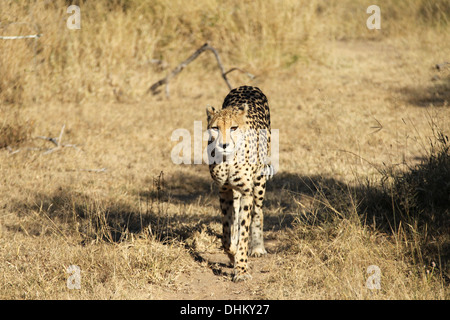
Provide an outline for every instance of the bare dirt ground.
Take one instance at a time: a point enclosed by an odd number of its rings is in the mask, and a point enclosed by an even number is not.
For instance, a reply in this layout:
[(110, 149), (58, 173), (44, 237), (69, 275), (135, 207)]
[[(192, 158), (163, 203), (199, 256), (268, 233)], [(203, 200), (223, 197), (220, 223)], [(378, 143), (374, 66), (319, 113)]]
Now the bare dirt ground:
[(232, 268), (229, 264), (228, 258), (219, 250), (215, 254), (207, 253), (198, 255), (199, 259), (197, 264), (187, 271), (181, 274), (177, 279), (178, 284), (175, 289), (166, 288), (162, 288), (154, 292), (155, 296), (159, 299), (164, 299), (187, 300), (191, 299), (198, 300), (207, 300), (211, 299), (220, 300), (243, 300), (258, 299), (263, 295), (262, 292), (267, 285), (269, 272), (276, 272), (276, 268), (273, 268), (277, 258), (276, 249), (276, 241), (266, 241), (268, 254), (260, 259), (250, 257), (252, 280), (244, 282), (234, 283), (230, 281), (232, 273)]

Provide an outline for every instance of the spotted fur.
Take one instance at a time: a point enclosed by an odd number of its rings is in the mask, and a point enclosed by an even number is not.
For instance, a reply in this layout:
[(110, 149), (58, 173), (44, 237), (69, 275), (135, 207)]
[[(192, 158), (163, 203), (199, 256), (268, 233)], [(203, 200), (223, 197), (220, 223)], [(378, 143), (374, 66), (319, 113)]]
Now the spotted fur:
[(262, 206), (265, 193), (267, 177), (264, 172), (268, 164), (268, 156), (270, 152), (270, 113), (267, 98), (258, 87), (242, 86), (231, 91), (224, 100), (221, 110), (216, 111), (213, 107), (207, 107), (207, 117), (210, 136), (208, 147), (211, 152), (210, 174), (219, 187), (220, 204), (223, 220), (223, 247), (234, 267), (234, 282), (251, 278), (248, 269), (248, 254), (255, 256), (260, 256), (267, 253), (264, 246), (263, 235), (263, 217)]

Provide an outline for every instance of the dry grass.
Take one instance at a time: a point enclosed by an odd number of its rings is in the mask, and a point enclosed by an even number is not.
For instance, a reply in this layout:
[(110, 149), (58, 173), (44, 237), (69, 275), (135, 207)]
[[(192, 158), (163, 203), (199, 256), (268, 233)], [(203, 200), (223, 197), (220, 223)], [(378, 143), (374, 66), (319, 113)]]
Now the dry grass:
[[(414, 0), (404, 4), (387, 0), (378, 3), (382, 11), (382, 30), (366, 29), (366, 4), (361, 1), (248, 1), (152, 1), (79, 1), (82, 15), (81, 30), (66, 29), (66, 1), (1, 1), (0, 6), (0, 35), (32, 34), (37, 30), (44, 35), (35, 44), (34, 40), (0, 40), (0, 294), (2, 299), (163, 299), (167, 298), (278, 299), (449, 299), (449, 292), (449, 164), (448, 137), (450, 126), (448, 69), (437, 71), (433, 65), (448, 61), (449, 1)], [(206, 104), (220, 105), (227, 91), (211, 56), (204, 54), (171, 82), (171, 99), (143, 94), (149, 86), (170, 71), (150, 62), (160, 58), (172, 68), (206, 41), (218, 49), (225, 65), (243, 67), (258, 77), (251, 81), (236, 72), (230, 79), (234, 86), (246, 83), (259, 86), (270, 99), (273, 129), (280, 129), (280, 171), (267, 186), (265, 232), (269, 256), (250, 260), (254, 281), (244, 284), (232, 284), (219, 247), (221, 230), (217, 194), (205, 165), (174, 165), (169, 156), (175, 143), (169, 140), (174, 129), (185, 128), (193, 132), (194, 121), (204, 121)], [(368, 265), (377, 265), (381, 271), (381, 290), (369, 290), (366, 285)], [(81, 290), (69, 290), (66, 285), (69, 264), (81, 267)], [(55, 145), (36, 136), (58, 137), (65, 124), (62, 142), (78, 146), (44, 153)]]

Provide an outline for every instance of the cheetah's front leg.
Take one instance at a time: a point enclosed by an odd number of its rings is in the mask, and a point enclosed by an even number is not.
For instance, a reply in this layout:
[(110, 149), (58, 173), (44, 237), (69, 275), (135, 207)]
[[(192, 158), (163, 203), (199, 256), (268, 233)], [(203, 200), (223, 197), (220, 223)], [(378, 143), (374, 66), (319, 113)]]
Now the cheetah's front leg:
[(263, 229), (263, 212), (262, 208), (265, 191), (266, 183), (266, 176), (258, 176), (254, 182), (254, 211), (252, 216), (252, 220), (250, 228), (251, 236), (249, 254), (257, 257), (261, 256), (267, 253), (267, 252), (264, 246)]
[[(230, 218), (229, 216), (230, 222), (231, 230), (230, 239), (231, 237), (230, 245), (230, 249), (229, 251), (234, 255), (236, 254), (239, 240), (239, 226), (240, 226), (239, 222), (240, 210), (241, 194), (238, 190), (233, 190), (233, 208)], [(232, 263), (234, 264), (234, 257)]]
[(234, 226), (233, 225), (233, 192), (230, 188), (226, 186), (222, 186), (219, 191), (220, 201), (220, 205), (222, 213), (223, 232), (222, 243), (225, 252), (228, 256), (232, 265), (234, 265), (234, 259), (236, 251), (236, 245), (233, 246), (232, 242), (232, 238)]
[(238, 246), (236, 254), (234, 260), (234, 274), (233, 281), (236, 282), (251, 279), (251, 276), (248, 271), (248, 256), (249, 234), (249, 229), (251, 218), (251, 214), (253, 203), (253, 197), (250, 191), (246, 192), (243, 192), (241, 197), (239, 215), (239, 225)]

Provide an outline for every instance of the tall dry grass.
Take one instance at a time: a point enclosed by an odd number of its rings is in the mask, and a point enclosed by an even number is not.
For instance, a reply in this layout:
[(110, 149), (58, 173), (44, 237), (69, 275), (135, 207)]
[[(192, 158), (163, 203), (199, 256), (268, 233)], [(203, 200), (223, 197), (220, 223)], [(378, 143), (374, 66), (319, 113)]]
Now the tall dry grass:
[[(446, 33), (449, 23), (450, 1), (417, 0), (405, 2), (386, 0), (377, 3), (382, 9), (382, 29), (377, 32), (368, 33), (365, 24), (367, 4), (363, 1), (250, 1), (246, 2), (206, 0), (202, 1), (142, 1), (138, 0), (118, 1), (78, 1), (81, 11), (81, 30), (70, 30), (65, 26), (70, 14), (65, 11), (72, 2), (59, 0), (55, 1), (2, 1), (0, 5), (1, 35), (19, 35), (39, 33), (43, 35), (39, 40), (2, 40), (0, 54), (0, 102), (11, 104), (26, 104), (38, 101), (44, 102), (52, 100), (81, 102), (87, 100), (122, 99), (126, 96), (137, 98), (155, 78), (157, 72), (151, 63), (152, 59), (159, 59), (173, 67), (207, 40), (220, 51), (226, 64), (234, 64), (261, 73), (292, 66), (298, 62), (313, 59), (321, 59), (326, 52), (326, 48), (320, 48), (320, 41), (324, 39), (354, 39), (367, 38), (376, 39), (421, 33), (424, 28)], [(190, 66), (191, 71), (211, 68), (205, 57), (202, 63)]]

